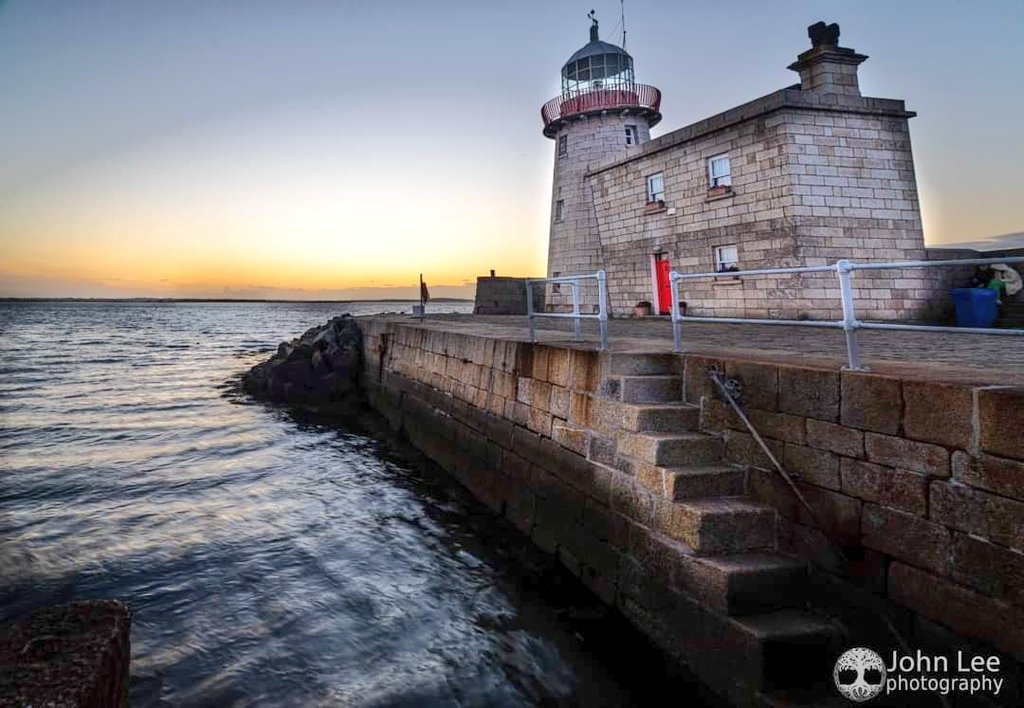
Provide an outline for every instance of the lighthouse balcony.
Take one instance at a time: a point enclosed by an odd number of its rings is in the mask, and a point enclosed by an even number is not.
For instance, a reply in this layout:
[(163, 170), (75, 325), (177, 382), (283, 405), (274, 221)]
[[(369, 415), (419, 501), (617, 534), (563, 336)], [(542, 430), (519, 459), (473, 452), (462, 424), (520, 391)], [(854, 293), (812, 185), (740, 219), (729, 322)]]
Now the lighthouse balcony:
[(541, 113), (544, 124), (544, 135), (553, 138), (564, 122), (572, 118), (603, 113), (609, 111), (627, 111), (645, 115), (652, 126), (661, 120), (660, 110), (661, 94), (660, 90), (653, 86), (640, 84), (629, 84), (608, 88), (596, 88), (564, 94), (549, 101), (542, 107)]

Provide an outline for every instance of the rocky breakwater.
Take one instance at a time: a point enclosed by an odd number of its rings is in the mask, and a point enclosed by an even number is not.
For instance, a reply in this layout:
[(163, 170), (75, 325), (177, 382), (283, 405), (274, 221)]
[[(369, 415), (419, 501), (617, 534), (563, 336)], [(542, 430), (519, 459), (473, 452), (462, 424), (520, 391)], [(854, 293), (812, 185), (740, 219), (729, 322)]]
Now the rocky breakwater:
[(359, 400), (358, 383), (361, 360), (362, 336), (355, 319), (349, 315), (342, 315), (311, 329), (290, 342), (282, 342), (274, 356), (242, 375), (243, 390), (256, 397), (276, 402), (313, 406), (319, 409), (348, 409)]
[(0, 626), (0, 706), (40, 706), (118, 708), (128, 705), (131, 612), (124, 603), (114, 600), (93, 600), (39, 609), (26, 618)]

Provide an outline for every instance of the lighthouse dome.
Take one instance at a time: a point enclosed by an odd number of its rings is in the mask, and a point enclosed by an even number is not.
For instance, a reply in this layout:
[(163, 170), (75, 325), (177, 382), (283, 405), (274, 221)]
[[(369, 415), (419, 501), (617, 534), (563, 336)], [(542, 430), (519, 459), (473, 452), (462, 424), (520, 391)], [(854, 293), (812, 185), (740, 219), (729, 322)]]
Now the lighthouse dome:
[(598, 25), (595, 18), (590, 29), (590, 42), (573, 54), (563, 67), (561, 73), (563, 94), (568, 94), (595, 89), (618, 87), (634, 83), (633, 59), (623, 48), (600, 40), (598, 34)]

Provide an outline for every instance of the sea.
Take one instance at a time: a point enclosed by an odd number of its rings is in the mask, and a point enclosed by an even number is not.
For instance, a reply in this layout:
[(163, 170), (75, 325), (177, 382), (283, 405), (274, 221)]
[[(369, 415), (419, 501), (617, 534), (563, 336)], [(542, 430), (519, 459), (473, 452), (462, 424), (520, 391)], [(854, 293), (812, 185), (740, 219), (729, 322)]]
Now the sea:
[[(288, 339), (341, 313), (408, 312), (410, 303), (192, 302), (154, 301), (0, 301), (0, 621), (21, 617), (36, 607), (91, 598), (120, 598), (132, 607), (131, 706), (615, 706), (642, 705), (717, 706), (715, 699), (591, 595), (570, 573), (470, 497), (455, 481), (392, 433), (370, 412), (331, 420), (251, 400), (237, 390), (238, 377)], [(470, 312), (471, 302), (429, 303), (427, 312)]]

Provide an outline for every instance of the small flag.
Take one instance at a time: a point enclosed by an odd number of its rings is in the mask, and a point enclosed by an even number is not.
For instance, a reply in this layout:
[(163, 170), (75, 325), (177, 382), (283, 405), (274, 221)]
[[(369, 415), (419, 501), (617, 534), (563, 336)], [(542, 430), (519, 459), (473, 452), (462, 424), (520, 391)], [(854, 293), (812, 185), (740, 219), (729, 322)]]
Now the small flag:
[(429, 302), (430, 298), (426, 283), (421, 280), (420, 285), (420, 298), (422, 303)]

